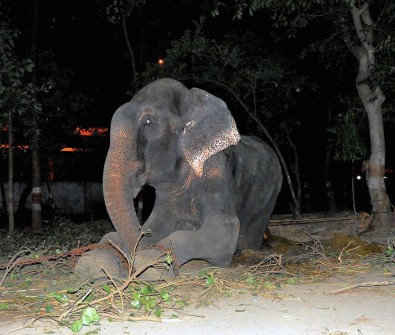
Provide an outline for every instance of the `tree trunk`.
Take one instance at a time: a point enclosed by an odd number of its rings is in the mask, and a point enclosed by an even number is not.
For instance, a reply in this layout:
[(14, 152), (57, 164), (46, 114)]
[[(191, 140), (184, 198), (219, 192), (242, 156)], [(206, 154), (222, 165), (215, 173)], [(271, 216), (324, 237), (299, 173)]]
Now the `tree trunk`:
[(299, 163), (299, 157), (297, 148), (294, 142), (291, 137), (288, 127), (285, 120), (283, 122), (285, 132), (287, 139), (288, 142), (293, 152), (294, 156), (294, 173), (296, 181), (297, 191), (295, 207), (297, 207), (293, 210), (298, 213), (297, 216), (300, 217), (301, 215), (301, 206), (302, 188), (300, 176)]
[[(41, 182), (40, 161), (39, 142), (40, 138), (39, 119), (38, 111), (34, 110), (33, 109), (32, 122), (33, 133), (32, 138), (32, 186), (32, 228), (35, 230), (40, 228), (42, 223), (41, 220)], [(34, 3), (33, 14), (32, 37), (32, 48), (31, 53), (34, 64), (33, 73), (33, 86), (38, 87), (38, 24), (39, 19), (38, 14), (39, 0), (35, 0)], [(36, 93), (36, 101), (38, 97)]]
[(123, 15), (122, 20), (122, 27), (126, 44), (128, 49), (131, 60), (131, 64), (132, 72), (133, 77), (135, 77), (136, 71), (135, 58), (133, 49), (131, 45), (129, 35), (127, 29), (126, 23), (126, 19)]
[(15, 227), (14, 220), (14, 190), (13, 188), (14, 184), (13, 175), (14, 171), (13, 162), (13, 132), (12, 113), (10, 109), (8, 120), (8, 142), (9, 146), (8, 151), (9, 156), (8, 159), (8, 197), (7, 204), (8, 220), (9, 224), (8, 229), (10, 234), (14, 232)]
[(35, 147), (32, 151), (32, 226), (33, 230), (40, 229), (42, 221), (41, 220), (41, 186), (40, 163), (40, 157), (39, 150)]
[(253, 113), (249, 111), (246, 107), (244, 107), (249, 115), (257, 124), (267, 137), (272, 145), (280, 160), (281, 165), (283, 168), (286, 180), (289, 187), (294, 207), (291, 209), (295, 218), (302, 218), (300, 203), (296, 197), (292, 183), (291, 177), (286, 164), (283, 156), (280, 150), (274, 140), (269, 133), (265, 126), (261, 123), (259, 119), (255, 117)]
[(373, 33), (373, 22), (370, 13), (368, 3), (365, 3), (359, 7), (352, 7), (351, 12), (355, 30), (360, 44), (351, 47), (351, 50), (357, 59), (359, 63), (358, 73), (356, 81), (356, 85), (358, 93), (368, 117), (371, 148), (371, 153), (366, 174), (367, 184), (369, 191), (372, 208), (372, 213), (374, 217), (373, 221), (380, 229), (384, 230), (389, 229), (392, 225), (389, 197), (388, 197), (384, 180), (385, 164), (385, 147), (384, 130), (382, 114), (382, 107), (385, 97), (379, 86), (371, 87), (367, 81), (371, 75), (375, 64), (375, 50), (373, 44), (374, 40)]
[(3, 180), (0, 177), (0, 190), (2, 201), (2, 209), (6, 214), (8, 206), (7, 203), (7, 198), (6, 200), (7, 195), (6, 194)]
[[(327, 134), (325, 139), (326, 145), (326, 150), (324, 158), (324, 177), (326, 190), (327, 194), (327, 198), (328, 210), (331, 212), (335, 212), (337, 211), (337, 207), (335, 199), (333, 183), (329, 173), (329, 167), (331, 159), (332, 153), (330, 149), (329, 140), (329, 138)], [(331, 104), (328, 108), (327, 122), (326, 126), (329, 127), (332, 117), (332, 107)]]

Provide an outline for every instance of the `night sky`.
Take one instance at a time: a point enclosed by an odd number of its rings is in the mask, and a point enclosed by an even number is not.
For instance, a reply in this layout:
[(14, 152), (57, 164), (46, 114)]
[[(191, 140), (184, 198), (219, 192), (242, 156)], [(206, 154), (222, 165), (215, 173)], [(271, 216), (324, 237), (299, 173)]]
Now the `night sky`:
[[(116, 25), (109, 23), (106, 19), (103, 5), (95, 0), (87, 0), (81, 1), (72, 0), (68, 1), (39, 1), (41, 9), (39, 39), (40, 49), (53, 51), (55, 55), (55, 62), (59, 67), (73, 70), (72, 82), (73, 90), (77, 92), (85, 93), (93, 97), (95, 101), (95, 118), (94, 123), (108, 122), (116, 108), (132, 97), (126, 93), (130, 87), (132, 75), (129, 57), (120, 24)], [(130, 19), (129, 26), (137, 26), (138, 30), (129, 29), (130, 38), (136, 55), (136, 66), (141, 67), (146, 62), (154, 62), (159, 58), (163, 56), (171, 41), (176, 38), (186, 29), (192, 27), (191, 22), (197, 19), (205, 11), (200, 9), (202, 2), (196, 1), (188, 5), (189, 10), (175, 20), (173, 2), (161, 1), (160, 6), (160, 16), (151, 17), (150, 11), (159, 4), (148, 3), (138, 15)], [(32, 1), (16, 1), (9, 15), (12, 26), (20, 31), (21, 35), (17, 43), (22, 52), (28, 55), (31, 35), (32, 13)], [(133, 20), (139, 21), (134, 24)]]
[[(43, 1), (45, 14), (41, 23), (43, 27), (40, 33), (40, 41), (42, 49), (49, 49), (54, 52), (57, 65), (61, 68), (67, 68), (73, 70), (72, 85), (75, 91), (85, 93), (93, 97), (95, 101), (93, 123), (108, 124), (111, 117), (116, 108), (131, 98), (131, 93), (127, 95), (132, 77), (130, 61), (120, 24), (116, 25), (109, 23), (106, 19), (103, 5), (96, 0)], [(136, 17), (129, 19), (129, 34), (135, 53), (137, 67), (143, 67), (145, 62), (155, 62), (159, 58), (164, 56), (165, 51), (170, 45), (171, 40), (177, 38), (186, 29), (192, 27), (191, 22), (197, 19), (204, 12), (200, 9), (202, 1), (190, 1), (189, 10), (174, 21), (174, 1), (160, 1), (160, 15), (153, 18), (150, 13), (153, 5), (157, 11), (158, 3), (154, 4), (150, 1)], [(25, 19), (32, 14), (17, 18), (22, 19), (17, 26), (29, 36), (30, 30), (29, 21)], [(27, 12), (31, 11), (25, 1), (19, 1), (17, 5), (22, 7), (21, 12)], [(132, 29), (135, 24), (138, 29)]]

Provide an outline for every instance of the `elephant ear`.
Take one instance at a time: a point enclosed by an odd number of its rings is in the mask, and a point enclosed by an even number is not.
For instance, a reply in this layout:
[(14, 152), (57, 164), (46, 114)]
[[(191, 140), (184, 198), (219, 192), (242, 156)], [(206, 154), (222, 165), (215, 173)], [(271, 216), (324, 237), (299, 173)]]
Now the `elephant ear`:
[(230, 146), (238, 143), (240, 139), (240, 135), (238, 131), (234, 120), (224, 101), (216, 97), (201, 89), (193, 88), (191, 90), (193, 102), (185, 116), (186, 124), (182, 138), (182, 149), (187, 160), (197, 176), (201, 177), (203, 173), (203, 166), (205, 161), (211, 156), (225, 149)]

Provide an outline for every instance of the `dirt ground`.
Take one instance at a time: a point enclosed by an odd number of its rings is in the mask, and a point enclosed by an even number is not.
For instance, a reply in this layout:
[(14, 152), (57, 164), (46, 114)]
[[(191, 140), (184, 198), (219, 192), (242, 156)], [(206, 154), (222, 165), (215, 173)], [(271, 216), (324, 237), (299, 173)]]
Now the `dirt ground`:
[[(272, 296), (266, 296), (254, 295), (249, 292), (218, 300), (214, 305), (198, 308), (191, 307), (182, 312), (179, 319), (163, 318), (162, 322), (141, 321), (137, 322), (109, 322), (105, 320), (84, 329), (80, 334), (145, 334), (149, 335), (180, 334), (264, 334), (299, 335), (306, 334), (341, 335), (352, 334), (359, 335), (392, 334), (394, 328), (395, 286), (383, 286), (356, 288), (337, 294), (328, 294), (333, 290), (364, 282), (375, 282), (379, 283), (390, 280), (391, 274), (381, 275), (369, 273), (357, 273), (351, 276), (334, 277), (324, 282), (312, 284), (300, 284), (283, 286)], [(0, 334), (30, 335), (43, 334), (72, 334), (71, 330), (61, 327), (49, 319), (36, 321), (32, 327), (23, 328), (30, 323), (22, 318), (12, 318), (0, 325)]]
[[(345, 267), (349, 266), (348, 271), (340, 271), (342, 264), (338, 265), (336, 270), (317, 281), (312, 280), (296, 282), (290, 281), (270, 291), (239, 290), (229, 297), (219, 297), (206, 306), (199, 307), (191, 305), (177, 312), (178, 317), (174, 318), (170, 313), (162, 315), (160, 322), (146, 321), (135, 321), (111, 322), (106, 318), (83, 328), (79, 334), (135, 334), (139, 335), (186, 334), (278, 334), (307, 335), (311, 334), (330, 335), (360, 335), (393, 334), (395, 325), (395, 264), (387, 262), (363, 268), (350, 266), (345, 263)], [(73, 334), (69, 328), (60, 325), (48, 317), (37, 320), (32, 324), (30, 319), (20, 314), (10, 314), (1, 310), (0, 315), (0, 334), (30, 335), (45, 334)], [(377, 233), (364, 234), (363, 239), (369, 242), (383, 242), (395, 236), (395, 231), (385, 235)], [(279, 248), (286, 254), (294, 251), (284, 249), (283, 240), (274, 239), (264, 252), (268, 254)], [(202, 264), (198, 263), (184, 267), (183, 272), (198, 271)], [(317, 272), (321, 268), (318, 261)], [(340, 253), (339, 262), (343, 262)], [(361, 258), (361, 262), (365, 262), (366, 258)]]

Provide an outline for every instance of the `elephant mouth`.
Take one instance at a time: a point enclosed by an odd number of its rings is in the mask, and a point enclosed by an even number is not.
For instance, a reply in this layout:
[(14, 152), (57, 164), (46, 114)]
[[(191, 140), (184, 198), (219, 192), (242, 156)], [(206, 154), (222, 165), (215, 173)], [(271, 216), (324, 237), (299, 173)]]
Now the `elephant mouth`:
[(141, 226), (147, 221), (152, 212), (155, 202), (156, 196), (156, 192), (155, 188), (145, 183), (139, 190), (137, 195), (134, 199), (134, 206), (139, 222)]

